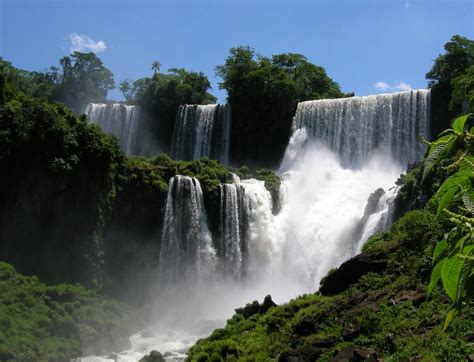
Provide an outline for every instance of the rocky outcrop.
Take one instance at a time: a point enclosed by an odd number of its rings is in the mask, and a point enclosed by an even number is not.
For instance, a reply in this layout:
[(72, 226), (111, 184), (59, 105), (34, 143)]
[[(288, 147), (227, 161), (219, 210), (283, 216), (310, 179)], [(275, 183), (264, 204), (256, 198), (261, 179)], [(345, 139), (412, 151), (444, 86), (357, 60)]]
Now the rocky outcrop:
[(329, 296), (337, 294), (345, 290), (358, 281), (364, 275), (370, 272), (380, 273), (384, 271), (387, 265), (387, 256), (381, 253), (362, 253), (352, 258), (345, 262), (337, 269), (326, 276), (321, 282), (321, 286), (319, 290), (320, 294)]
[(270, 295), (267, 295), (264, 300), (262, 304), (258, 303), (258, 301), (252, 301), (254, 302), (248, 304), (244, 307), (235, 309), (235, 312), (244, 316), (245, 319), (249, 318), (253, 315), (258, 314), (263, 314), (267, 312), (270, 308), (276, 306), (277, 304), (273, 302), (273, 301)]

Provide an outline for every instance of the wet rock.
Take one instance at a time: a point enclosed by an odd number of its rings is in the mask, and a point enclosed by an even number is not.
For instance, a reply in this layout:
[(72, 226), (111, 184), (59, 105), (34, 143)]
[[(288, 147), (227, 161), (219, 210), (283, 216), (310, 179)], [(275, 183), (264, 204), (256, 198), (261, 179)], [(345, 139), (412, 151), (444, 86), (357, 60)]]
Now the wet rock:
[(381, 253), (362, 253), (352, 258), (345, 262), (336, 270), (325, 277), (319, 290), (322, 295), (328, 296), (337, 294), (349, 288), (353, 284), (357, 282), (364, 275), (370, 272), (381, 273), (384, 271), (387, 265), (387, 257)]
[(364, 361), (377, 362), (377, 354), (373, 348), (351, 346), (345, 348), (338, 353), (332, 360), (334, 362), (344, 362), (351, 361), (349, 362)]

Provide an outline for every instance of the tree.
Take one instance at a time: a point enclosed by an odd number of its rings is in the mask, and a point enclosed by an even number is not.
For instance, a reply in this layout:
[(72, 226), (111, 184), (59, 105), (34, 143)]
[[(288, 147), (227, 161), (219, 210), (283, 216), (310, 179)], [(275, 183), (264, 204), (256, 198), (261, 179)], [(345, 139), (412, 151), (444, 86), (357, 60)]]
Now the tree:
[(218, 85), (222, 89), (226, 89), (228, 96), (227, 100), (232, 106), (231, 158), (234, 162), (245, 164), (256, 162), (263, 166), (269, 167), (276, 166), (280, 160), (290, 137), (291, 121), (298, 101), (302, 101), (311, 99), (334, 98), (344, 96), (338, 84), (328, 77), (324, 69), (309, 62), (303, 55), (292, 53), (278, 54), (269, 58), (258, 54), (250, 47), (242, 46), (230, 49), (229, 54), (224, 64), (216, 67), (216, 74), (224, 80)]
[(154, 75), (155, 74), (160, 72), (160, 69), (162, 64), (157, 60), (153, 62), (152, 63), (152, 70), (154, 71)]
[(431, 135), (435, 136), (443, 130), (449, 127), (451, 120), (465, 111), (466, 99), (469, 93), (469, 85), (473, 74), (468, 72), (468, 68), (474, 65), (474, 41), (456, 34), (444, 45), (445, 53), (438, 56), (434, 61), (432, 68), (426, 75), (431, 92), (431, 103), (432, 107), (431, 116)]
[(108, 91), (115, 88), (115, 84), (112, 72), (104, 66), (101, 60), (93, 52), (87, 53), (75, 52), (71, 55), (60, 58), (60, 64), (62, 68), (62, 72), (59, 85), (55, 88), (52, 95), (52, 99), (64, 103), (78, 114), (86, 104), (93, 102), (105, 102)]

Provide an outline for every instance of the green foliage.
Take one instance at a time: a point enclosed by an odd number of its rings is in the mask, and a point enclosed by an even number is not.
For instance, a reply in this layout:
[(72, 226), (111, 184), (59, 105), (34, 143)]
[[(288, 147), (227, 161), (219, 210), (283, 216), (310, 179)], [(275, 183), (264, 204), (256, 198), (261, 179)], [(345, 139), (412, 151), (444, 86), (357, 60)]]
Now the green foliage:
[(10, 63), (0, 58), (0, 71), (6, 79), (7, 83), (6, 92), (8, 98), (13, 98), (19, 91), (30, 97), (40, 98), (63, 103), (78, 114), (82, 111), (84, 106), (91, 102), (105, 102), (108, 90), (113, 89), (115, 85), (112, 72), (104, 66), (101, 60), (93, 53), (89, 53), (73, 52), (70, 56), (66, 56), (60, 59), (61, 69), (53, 66), (46, 72), (30, 72), (14, 68)]
[(431, 92), (431, 135), (435, 136), (440, 132), (449, 126), (452, 119), (462, 113), (468, 111), (472, 96), (472, 69), (468, 70), (474, 65), (474, 41), (458, 35), (455, 35), (444, 45), (445, 53), (438, 56), (435, 60), (432, 69), (426, 75)]
[(474, 133), (472, 133), (472, 125), (473, 115), (469, 114), (459, 117), (454, 120), (452, 127), (444, 131), (439, 135), (438, 139), (433, 142), (429, 143), (429, 146), (427, 156), (424, 161), (423, 180), (430, 172), (430, 171), (456, 147), (460, 147), (465, 149), (469, 148)]
[(0, 262), (0, 359), (5, 360), (14, 360), (31, 361), (48, 360), (53, 361), (66, 360), (86, 354), (111, 352), (111, 350), (123, 348), (126, 344), (132, 315), (126, 307), (118, 303), (104, 299), (95, 293), (78, 285), (69, 285), (47, 286), (39, 282), (37, 277), (19, 275), (11, 265)]
[(108, 90), (115, 88), (115, 84), (112, 72), (104, 66), (101, 60), (93, 53), (83, 53), (74, 51), (70, 56), (66, 56), (60, 59), (60, 63), (62, 68), (62, 72), (59, 77), (59, 81), (57, 86), (54, 90), (51, 99), (63, 103), (72, 109), (78, 114), (86, 104), (93, 102), (105, 102)]
[(450, 104), (450, 109), (454, 109), (459, 105), (465, 111), (474, 112), (474, 65), (471, 65), (464, 74), (460, 75), (452, 80), (452, 85), (453, 89), (452, 96)]
[(440, 55), (436, 58), (432, 68), (426, 75), (426, 77), (429, 81), (430, 87), (443, 82), (450, 82), (455, 78), (463, 74), (467, 68), (474, 64), (474, 41), (458, 35), (454, 35), (449, 42), (444, 45), (445, 53), (446, 54)]
[(462, 310), (471, 304), (474, 293), (473, 283), (474, 279), (473, 264), (474, 266), (474, 235), (473, 231), (474, 219), (466, 217), (456, 214), (444, 209), (444, 211), (455, 225), (437, 245), (433, 254), (433, 263), (439, 260), (433, 269), (428, 289), (428, 293), (432, 292), (436, 284), (441, 281), (445, 291), (451, 300), (451, 307), (447, 314), (445, 319), (444, 330), (446, 330), (453, 320)]
[(290, 135), (291, 120), (295, 110), (297, 102), (310, 99), (335, 98), (343, 96), (337, 83), (328, 77), (324, 69), (311, 63), (303, 55), (290, 53), (277, 55), (269, 58), (257, 55), (253, 49), (243, 46), (230, 49), (229, 54), (224, 64), (216, 67), (216, 74), (223, 79), (219, 86), (228, 92), (228, 101), (232, 106), (231, 159), (238, 163), (251, 165), (255, 163), (267, 166), (275, 166), (280, 160)]

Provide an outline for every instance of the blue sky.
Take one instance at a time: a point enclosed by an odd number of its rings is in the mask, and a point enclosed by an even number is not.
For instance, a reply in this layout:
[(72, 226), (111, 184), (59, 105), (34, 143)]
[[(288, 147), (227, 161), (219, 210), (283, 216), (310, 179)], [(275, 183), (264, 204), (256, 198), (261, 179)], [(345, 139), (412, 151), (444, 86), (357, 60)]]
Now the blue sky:
[[(163, 68), (180, 67), (207, 73), (213, 86), (213, 93), (223, 102), (226, 93), (218, 89), (219, 78), (214, 76), (214, 66), (223, 63), (230, 47), (244, 45), (252, 46), (263, 55), (291, 52), (304, 54), (312, 62), (325, 67), (330, 77), (337, 81), (345, 92), (354, 91), (358, 96), (401, 89), (426, 87), (425, 73), (430, 69), (433, 59), (443, 51), (443, 46), (455, 33), (474, 39), (474, 1), (408, 0), (376, 0), (372, 1), (344, 0), (311, 1), (229, 0), (214, 1), (194, 0), (141, 1), (83, 0), (44, 1), (0, 0), (0, 55), (13, 62), (15, 66), (30, 70), (43, 70), (52, 65), (57, 65), (60, 57), (69, 53), (72, 48), (95, 51), (114, 74), (117, 82), (125, 78), (134, 79), (151, 75), (151, 62), (158, 58)], [(122, 97), (117, 89), (109, 95), (117, 100)]]

